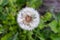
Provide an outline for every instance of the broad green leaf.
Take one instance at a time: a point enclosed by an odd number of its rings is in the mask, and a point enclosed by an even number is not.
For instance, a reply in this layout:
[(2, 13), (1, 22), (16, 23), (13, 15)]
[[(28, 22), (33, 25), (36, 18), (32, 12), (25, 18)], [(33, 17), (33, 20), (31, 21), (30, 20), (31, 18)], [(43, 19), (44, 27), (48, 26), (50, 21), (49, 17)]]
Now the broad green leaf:
[(8, 4), (8, 0), (0, 0), (0, 5), (3, 6), (7, 5)]
[(54, 31), (56, 34), (58, 32), (57, 25), (57, 21), (55, 20), (53, 21), (49, 24), (49, 25), (52, 31)]
[(11, 40), (11, 39), (13, 35), (12, 33), (10, 33), (6, 34), (3, 38), (2, 36), (1, 40)]
[(50, 36), (52, 40), (60, 40), (60, 34), (53, 34)]

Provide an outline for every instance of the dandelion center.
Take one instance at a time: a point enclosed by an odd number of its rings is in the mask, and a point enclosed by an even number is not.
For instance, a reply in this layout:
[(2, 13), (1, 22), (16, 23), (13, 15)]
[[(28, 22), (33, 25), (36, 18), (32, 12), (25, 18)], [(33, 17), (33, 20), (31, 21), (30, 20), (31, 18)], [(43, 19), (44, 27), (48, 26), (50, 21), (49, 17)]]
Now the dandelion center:
[(25, 17), (25, 21), (28, 23), (32, 21), (32, 17), (28, 15)]

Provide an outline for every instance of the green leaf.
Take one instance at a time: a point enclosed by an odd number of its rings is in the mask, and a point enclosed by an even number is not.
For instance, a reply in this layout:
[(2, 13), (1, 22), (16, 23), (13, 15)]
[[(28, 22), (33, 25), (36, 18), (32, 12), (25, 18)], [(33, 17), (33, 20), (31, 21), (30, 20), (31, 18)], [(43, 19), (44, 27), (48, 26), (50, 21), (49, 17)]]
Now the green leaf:
[(10, 40), (12, 37), (13, 36), (12, 33), (10, 33), (6, 34), (3, 38), (2, 36), (1, 40)]
[(57, 25), (57, 21), (55, 20), (53, 21), (49, 24), (49, 25), (52, 31), (54, 31), (56, 34), (58, 32)]
[(52, 18), (52, 14), (49, 12), (48, 12), (43, 16), (42, 20), (43, 18), (44, 22), (45, 22), (51, 19)]
[(42, 4), (42, 0), (29, 0), (31, 1), (27, 1), (27, 6), (34, 8), (36, 8), (36, 9)]
[(13, 38), (12, 40), (17, 40), (18, 38), (18, 33), (16, 33)]
[(0, 6), (2, 4), (3, 0), (0, 0)]
[(1, 6), (4, 6), (8, 4), (8, 0), (1, 0), (0, 3)]
[(60, 34), (53, 34), (50, 36), (52, 40), (60, 40)]
[(40, 22), (38, 26), (38, 27), (40, 30), (44, 28), (45, 24), (44, 26), (44, 22), (41, 18), (40, 20)]

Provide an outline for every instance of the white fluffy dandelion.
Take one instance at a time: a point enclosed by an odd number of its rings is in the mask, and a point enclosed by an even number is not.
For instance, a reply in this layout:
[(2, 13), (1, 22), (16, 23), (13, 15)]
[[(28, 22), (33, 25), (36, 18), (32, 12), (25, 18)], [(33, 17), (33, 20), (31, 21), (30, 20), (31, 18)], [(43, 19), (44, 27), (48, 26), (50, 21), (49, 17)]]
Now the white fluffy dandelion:
[(20, 9), (17, 19), (17, 21), (20, 27), (25, 30), (32, 30), (38, 26), (40, 19), (40, 17), (38, 13), (35, 9), (27, 7), (25, 9), (24, 7), (21, 11)]

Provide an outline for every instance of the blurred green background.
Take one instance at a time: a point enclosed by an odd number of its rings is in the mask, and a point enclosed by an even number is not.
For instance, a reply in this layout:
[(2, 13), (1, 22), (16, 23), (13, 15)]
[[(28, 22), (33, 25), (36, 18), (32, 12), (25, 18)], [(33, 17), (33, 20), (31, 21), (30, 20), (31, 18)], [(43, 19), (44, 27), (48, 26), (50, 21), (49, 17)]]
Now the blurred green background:
[[(52, 13), (47, 11), (45, 14), (40, 16), (40, 22), (37, 28), (31, 31), (23, 30), (20, 28), (17, 22), (17, 15), (19, 11), (23, 8), (27, 6), (27, 7), (31, 7), (37, 10), (39, 10), (39, 7), (43, 4), (42, 0), (0, 0), (0, 40), (60, 40), (60, 21), (59, 19), (57, 23), (57, 19), (56, 21), (55, 19), (52, 14)], [(59, 16), (58, 15), (58, 17), (59, 17)]]

